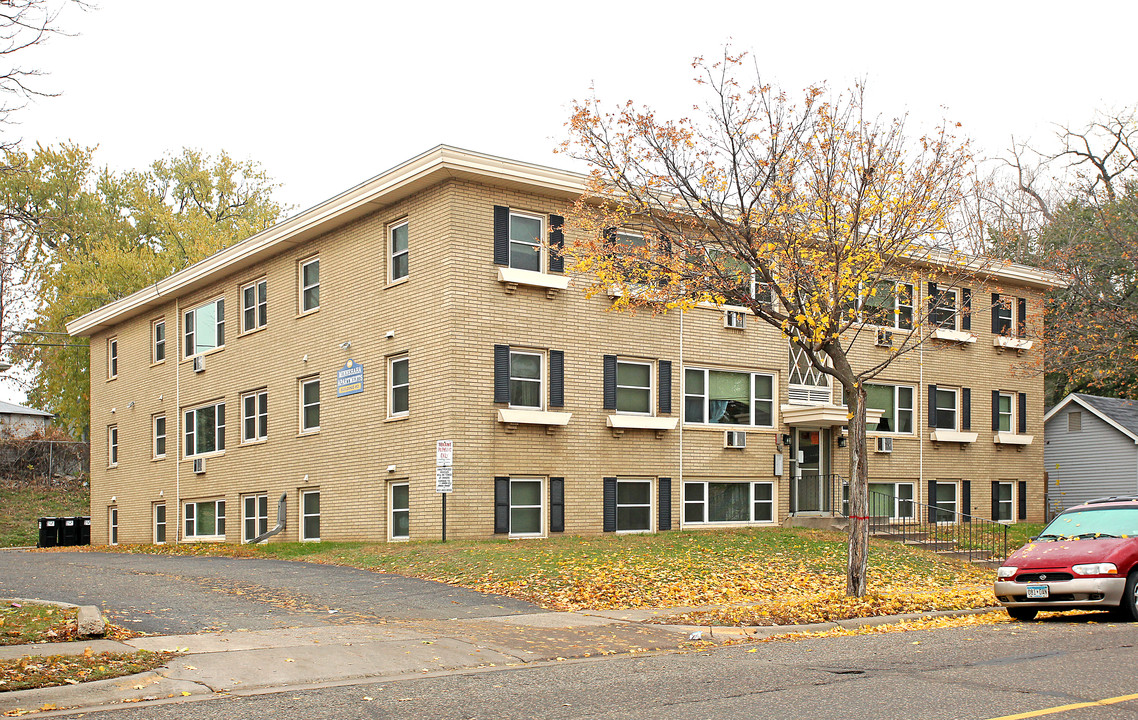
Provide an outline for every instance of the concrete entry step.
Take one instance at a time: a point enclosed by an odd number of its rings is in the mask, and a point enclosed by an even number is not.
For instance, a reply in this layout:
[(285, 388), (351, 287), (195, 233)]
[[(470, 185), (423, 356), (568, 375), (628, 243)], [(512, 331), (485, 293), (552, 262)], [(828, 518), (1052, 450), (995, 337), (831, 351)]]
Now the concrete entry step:
[(849, 522), (847, 518), (835, 516), (793, 516), (787, 518), (783, 523), (783, 527), (790, 528), (796, 527), (821, 530), (826, 530), (843, 531), (848, 530)]

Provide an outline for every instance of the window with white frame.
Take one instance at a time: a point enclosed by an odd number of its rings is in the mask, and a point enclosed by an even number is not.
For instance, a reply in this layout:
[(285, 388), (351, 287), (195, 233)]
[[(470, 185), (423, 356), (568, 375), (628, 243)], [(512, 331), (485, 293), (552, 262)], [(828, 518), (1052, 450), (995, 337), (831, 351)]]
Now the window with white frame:
[(301, 541), (320, 541), (320, 492), (315, 489), (301, 492)]
[(958, 319), (959, 315), (958, 310), (960, 306), (959, 301), (959, 291), (955, 288), (940, 288), (933, 299), (935, 303), (931, 310), (930, 319), (933, 325), (950, 330), (957, 330), (959, 323)]
[(153, 459), (163, 459), (166, 455), (167, 431), (166, 416), (163, 414), (153, 416)]
[(409, 483), (404, 482), (390, 484), (390, 538), (395, 539), (409, 539)]
[(542, 268), (542, 239), (544, 235), (544, 217), (511, 211), (509, 217), (509, 267), (519, 269), (540, 272)]
[(616, 410), (620, 413), (651, 415), (653, 406), (652, 401), (652, 363), (618, 359), (616, 370)]
[(1015, 482), (992, 482), (993, 492), (994, 496), (992, 500), (993, 520), (1000, 521), (1014, 521), (1014, 494)]
[(314, 258), (301, 263), (299, 268), (300, 296), (300, 312), (305, 313), (318, 309), (320, 305), (320, 263), (319, 258)]
[(267, 420), (268, 414), (267, 391), (262, 390), (241, 395), (242, 419), (242, 430), (241, 443), (252, 443), (262, 441), (267, 438)]
[(935, 500), (932, 512), (935, 522), (944, 523), (955, 522), (957, 510), (957, 481), (938, 481), (935, 486)]
[(119, 541), (118, 536), (118, 508), (113, 506), (108, 509), (108, 541), (110, 545), (117, 545)]
[(871, 482), (868, 487), (869, 495), (868, 500), (870, 518), (908, 519), (914, 517), (914, 483), (875, 483)]
[(166, 516), (166, 503), (158, 503), (154, 505), (154, 524), (153, 535), (155, 544), (165, 544), (166, 540), (167, 521)]
[(509, 535), (514, 536), (539, 536), (543, 534), (544, 505), (543, 480), (535, 478), (510, 478), (510, 518)]
[(914, 290), (913, 285), (889, 280), (879, 280), (863, 291), (862, 298), (862, 321), (868, 324), (899, 329), (911, 329), (913, 318), (913, 302)]
[(315, 432), (320, 429), (320, 378), (301, 379), (299, 386), (300, 404), (300, 433)]
[(409, 414), (409, 358), (405, 355), (391, 358), (389, 362), (389, 417), (401, 417)]
[(652, 480), (643, 479), (617, 479), (616, 508), (616, 532), (646, 532), (652, 530)]
[(152, 364), (156, 364), (164, 362), (166, 355), (166, 330), (164, 318), (152, 322)]
[(245, 285), (241, 289), (242, 317), (242, 332), (250, 332), (265, 327), (267, 323), (267, 280), (263, 279)]
[(509, 375), (510, 407), (516, 408), (537, 409), (543, 409), (544, 386), (543, 369), (545, 356), (541, 353), (510, 349)]
[(998, 420), (997, 432), (1010, 433), (1015, 432), (1016, 427), (1014, 414), (1015, 412), (1015, 394), (1000, 392), (998, 398), (996, 412)]
[(409, 222), (405, 220), (389, 227), (390, 254), (389, 259), (389, 283), (408, 277), (409, 273)]
[(935, 403), (936, 429), (956, 430), (958, 426), (958, 393), (956, 389), (937, 386), (935, 394)]
[(993, 328), (993, 332), (999, 335), (1012, 336), (1019, 335), (1016, 331), (1013, 307), (1017, 299), (1009, 296), (1001, 296), (993, 294), (994, 305), (991, 311), (994, 315)]
[(775, 515), (773, 482), (684, 482), (684, 514), (685, 524), (735, 523), (773, 523)]
[(268, 532), (268, 494), (254, 494), (244, 496), (242, 500), (243, 511), (242, 516), (242, 542), (247, 543)]
[(724, 371), (696, 368), (685, 368), (685, 423), (743, 425), (759, 427), (773, 427), (774, 415), (774, 378), (772, 374)]
[(219, 298), (187, 311), (184, 316), (185, 342), (185, 357), (190, 357), (211, 351), (224, 346), (224, 298)]
[(186, 411), (184, 416), (185, 424), (185, 434), (184, 455), (186, 458), (225, 451), (225, 406), (224, 401), (194, 408)]
[(184, 503), (184, 538), (189, 539), (223, 539), (225, 535), (225, 500), (218, 499), (205, 501), (188, 502)]
[(914, 433), (914, 388), (909, 386), (867, 384), (866, 383), (866, 400), (867, 408), (881, 411), (880, 421), (873, 423), (868, 423), (866, 428), (868, 432), (910, 434)]
[(118, 463), (118, 430), (117, 425), (110, 425), (108, 428), (108, 467), (116, 467)]
[(108, 360), (108, 379), (116, 379), (118, 372), (118, 342), (117, 338), (110, 338), (107, 345), (108, 350), (107, 354)]

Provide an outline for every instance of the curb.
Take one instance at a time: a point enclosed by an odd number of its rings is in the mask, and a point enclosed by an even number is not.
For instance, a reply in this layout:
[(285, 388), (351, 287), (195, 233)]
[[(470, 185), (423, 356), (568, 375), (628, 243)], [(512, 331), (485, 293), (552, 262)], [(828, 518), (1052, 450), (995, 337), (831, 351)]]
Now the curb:
[(930, 611), (919, 613), (852, 618), (829, 622), (793, 625), (749, 626), (666, 625), (659, 626), (685, 632), (691, 632), (707, 630), (709, 637), (714, 637), (717, 633), (727, 637), (763, 638), (790, 634), (823, 632), (841, 628), (852, 629), (885, 625), (903, 622), (942, 617), (957, 617), (971, 615), (987, 614), (1004, 610), (999, 605), (990, 607), (953, 610)]

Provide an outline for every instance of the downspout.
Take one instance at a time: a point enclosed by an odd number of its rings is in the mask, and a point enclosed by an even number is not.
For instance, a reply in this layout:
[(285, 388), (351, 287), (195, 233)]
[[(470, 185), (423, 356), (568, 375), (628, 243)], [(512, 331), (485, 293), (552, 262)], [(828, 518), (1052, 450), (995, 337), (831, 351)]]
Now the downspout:
[(680, 494), (680, 521), (679, 526), (682, 531), (685, 525), (686, 519), (683, 509), (684, 487), (683, 481), (684, 473), (684, 429), (685, 409), (684, 386), (685, 382), (683, 330), (684, 311), (681, 307), (679, 325), (679, 374), (681, 382), (681, 391), (679, 399), (679, 465), (678, 482)]
[(181, 345), (182, 338), (179, 299), (175, 298), (175, 310), (173, 326), (175, 335), (175, 355), (174, 362), (176, 379), (175, 408), (175, 435), (174, 439), (175, 451), (176, 484), (175, 503), (175, 523), (174, 542), (176, 546), (183, 530), (183, 521), (181, 513), (180, 490), (180, 480), (181, 458), (178, 446), (184, 443), (184, 439), (180, 423), (182, 418), (180, 398), (180, 368), (183, 349)]
[(287, 516), (286, 505), (287, 492), (283, 492), (278, 501), (278, 516), (277, 523), (274, 528), (258, 536), (250, 541), (250, 544), (257, 544), (279, 533), (285, 529)]
[(919, 445), (918, 486), (915, 493), (918, 497), (913, 499), (919, 503), (920, 494), (923, 490), (923, 462), (925, 445), (924, 428), (927, 410), (922, 407), (923, 400), (926, 396), (926, 390), (923, 377), (924, 371), (923, 353), (924, 343), (922, 342), (918, 348), (919, 356), (919, 384), (916, 402), (918, 408), (917, 415), (917, 425)]

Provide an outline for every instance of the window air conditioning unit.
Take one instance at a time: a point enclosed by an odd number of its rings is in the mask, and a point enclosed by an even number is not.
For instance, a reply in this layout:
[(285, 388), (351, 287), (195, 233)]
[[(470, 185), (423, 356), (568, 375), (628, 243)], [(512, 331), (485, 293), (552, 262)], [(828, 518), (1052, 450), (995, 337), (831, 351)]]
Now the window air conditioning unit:
[(893, 437), (876, 437), (876, 453), (891, 453), (893, 450)]
[(876, 333), (876, 345), (883, 347), (891, 347), (893, 343), (893, 333), (889, 330), (883, 328), (879, 328)]
[(724, 317), (724, 328), (744, 329), (745, 325), (745, 315), (742, 311), (726, 310)]
[(193, 460), (193, 472), (196, 474), (204, 474), (206, 469), (205, 466), (205, 458), (197, 458)]
[(204, 361), (204, 356), (196, 356), (193, 360), (193, 372), (198, 373), (204, 372), (205, 368)]
[(725, 432), (725, 448), (746, 448), (746, 432), (742, 431), (737, 431), (729, 430)]

